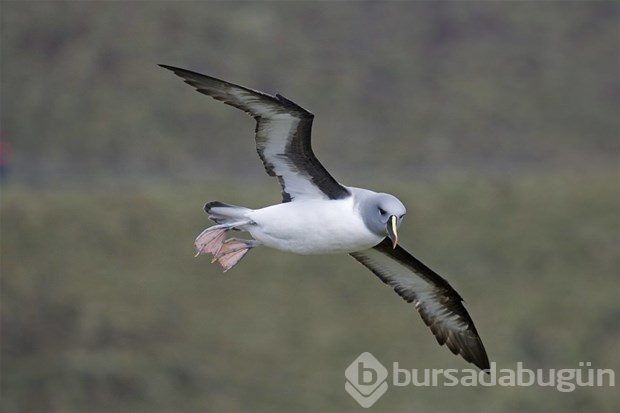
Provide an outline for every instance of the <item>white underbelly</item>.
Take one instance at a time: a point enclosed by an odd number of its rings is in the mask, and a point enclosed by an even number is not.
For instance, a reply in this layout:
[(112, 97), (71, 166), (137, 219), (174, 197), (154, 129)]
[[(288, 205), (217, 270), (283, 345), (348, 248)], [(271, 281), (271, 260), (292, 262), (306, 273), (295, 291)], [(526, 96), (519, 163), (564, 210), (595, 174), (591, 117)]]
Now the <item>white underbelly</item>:
[(349, 198), (342, 200), (335, 200), (297, 201), (275, 205), (261, 209), (252, 211), (248, 215), (256, 224), (244, 228), (257, 240), (270, 247), (281, 250), (304, 254), (318, 254), (352, 252), (370, 248), (379, 243), (383, 237), (375, 234), (368, 230), (361, 218), (354, 209), (353, 199)]

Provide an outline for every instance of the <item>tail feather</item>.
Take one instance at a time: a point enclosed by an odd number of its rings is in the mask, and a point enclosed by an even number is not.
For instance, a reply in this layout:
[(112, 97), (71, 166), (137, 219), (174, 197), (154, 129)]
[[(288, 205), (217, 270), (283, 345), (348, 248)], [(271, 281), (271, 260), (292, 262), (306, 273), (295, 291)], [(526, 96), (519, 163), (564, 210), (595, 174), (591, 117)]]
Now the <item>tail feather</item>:
[(205, 212), (209, 215), (209, 219), (219, 224), (228, 224), (237, 222), (246, 218), (246, 214), (252, 210), (248, 208), (227, 204), (217, 201), (212, 201), (205, 204), (204, 208)]

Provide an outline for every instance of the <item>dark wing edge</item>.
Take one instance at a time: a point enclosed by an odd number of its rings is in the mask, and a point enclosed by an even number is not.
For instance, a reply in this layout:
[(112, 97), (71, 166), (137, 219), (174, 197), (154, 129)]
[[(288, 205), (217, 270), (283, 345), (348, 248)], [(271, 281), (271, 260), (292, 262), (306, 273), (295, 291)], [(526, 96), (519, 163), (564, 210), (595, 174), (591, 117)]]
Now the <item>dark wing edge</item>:
[(462, 298), (450, 285), (447, 281), (414, 257), (402, 247), (398, 246), (394, 249), (388, 240), (384, 240), (372, 249), (351, 253), (354, 258), (369, 269), (383, 282), (394, 289), (396, 293), (409, 303), (413, 302), (416, 309), (425, 323), (430, 329), (440, 345), (446, 345), (454, 355), (460, 355), (467, 361), (474, 364), (482, 370), (488, 370), (490, 366), (486, 351), (470, 316), (462, 303)]
[[(236, 108), (244, 111), (254, 117), (265, 116), (265, 112), (261, 113), (260, 109), (256, 104), (261, 104), (281, 114), (290, 114), (298, 118), (308, 118), (312, 119), (314, 115), (293, 102), (279, 95), (273, 96), (266, 93), (235, 84), (213, 77), (188, 70), (168, 65), (158, 64), (158, 66), (170, 70), (178, 76), (184, 79), (184, 82), (195, 88), (199, 92)], [(236, 89), (244, 92), (251, 96), (252, 101), (245, 101), (240, 97), (229, 94), (231, 89)]]
[(274, 96), (212, 77), (172, 66), (160, 64), (159, 66), (172, 71), (199, 92), (250, 114), (257, 122), (255, 132), (256, 145), (258, 154), (268, 175), (277, 177), (282, 189), (283, 203), (304, 195), (325, 196), (330, 199), (341, 199), (350, 195), (349, 191), (334, 179), (315, 156), (311, 146), (311, 132), (314, 115), (300, 106), (279, 94)]

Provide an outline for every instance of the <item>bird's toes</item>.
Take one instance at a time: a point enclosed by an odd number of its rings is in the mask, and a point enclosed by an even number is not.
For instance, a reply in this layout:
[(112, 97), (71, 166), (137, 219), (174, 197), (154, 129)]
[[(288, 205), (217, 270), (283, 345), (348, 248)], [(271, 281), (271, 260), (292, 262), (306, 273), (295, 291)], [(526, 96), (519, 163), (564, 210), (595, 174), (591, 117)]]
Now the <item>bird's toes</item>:
[(223, 228), (218, 228), (214, 229), (210, 228), (206, 228), (196, 239), (195, 242), (196, 252), (196, 256), (203, 254), (217, 254), (223, 243), (224, 242), (225, 234), (227, 230)]
[(215, 259), (221, 266), (225, 272), (235, 266), (245, 255), (249, 250), (249, 248), (245, 248), (229, 252), (223, 255), (219, 255), (217, 259)]
[(220, 257), (227, 254), (245, 249), (249, 249), (251, 247), (246, 240), (232, 238), (226, 240), (222, 242), (218, 250), (213, 254), (214, 258), (214, 261)]
[(221, 265), (225, 272), (237, 264), (245, 255), (250, 249), (258, 245), (258, 241), (232, 238), (224, 241), (218, 251), (213, 256), (212, 262), (217, 262)]

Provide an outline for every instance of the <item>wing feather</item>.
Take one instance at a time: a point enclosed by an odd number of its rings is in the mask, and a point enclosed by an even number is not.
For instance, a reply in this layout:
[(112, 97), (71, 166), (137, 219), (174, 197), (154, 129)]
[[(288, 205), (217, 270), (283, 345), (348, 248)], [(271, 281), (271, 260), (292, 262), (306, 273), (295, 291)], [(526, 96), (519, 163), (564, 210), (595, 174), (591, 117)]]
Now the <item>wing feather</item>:
[(255, 118), (257, 122), (255, 136), (257, 151), (267, 173), (271, 176), (277, 177), (282, 189), (283, 202), (288, 202), (295, 199), (312, 198), (339, 199), (350, 195), (347, 189), (341, 185), (331, 176), (314, 155), (311, 145), (311, 132), (314, 115), (293, 102), (278, 94), (274, 96), (215, 78), (172, 66), (159, 65), (172, 71), (199, 92), (246, 112)]
[(398, 245), (394, 250), (389, 241), (385, 240), (372, 249), (350, 254), (369, 269), (385, 283), (394, 289), (396, 293), (408, 302), (412, 302), (424, 322), (428, 326), (440, 345), (445, 345), (455, 354), (460, 354), (465, 360), (474, 364), (484, 370), (489, 368), (489, 362), (485, 349), (472, 320), (462, 303), (462, 297), (450, 286), (447, 281), (414, 257), (403, 248)]

